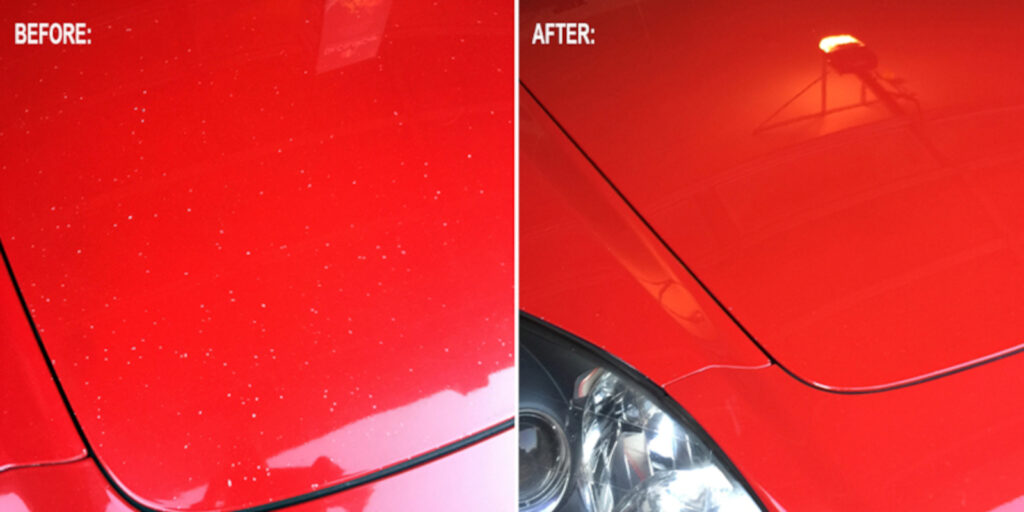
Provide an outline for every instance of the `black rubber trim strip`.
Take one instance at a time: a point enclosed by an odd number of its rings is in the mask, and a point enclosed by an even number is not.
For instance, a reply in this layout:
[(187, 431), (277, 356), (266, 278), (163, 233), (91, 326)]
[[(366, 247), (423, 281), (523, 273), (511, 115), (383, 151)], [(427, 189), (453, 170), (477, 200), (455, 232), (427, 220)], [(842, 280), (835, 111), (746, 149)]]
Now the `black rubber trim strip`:
[(40, 462), (27, 464), (13, 465), (0, 470), (0, 475), (10, 472), (28, 469), (67, 465), (73, 464), (84, 461), (89, 458), (88, 453), (82, 453), (82, 454), (70, 459), (64, 460)]
[[(235, 509), (239, 512), (262, 512), (275, 510), (307, 502), (369, 483), (407, 470), (445, 456), (480, 442), (514, 427), (514, 417), (479, 432), (426, 453), (382, 469), (370, 474), (308, 493), (262, 505), (243, 509)], [(126, 502), (140, 511), (149, 512), (165, 512), (164, 510), (151, 508), (137, 501), (123, 490), (99, 461), (86, 436), (71, 406), (65, 391), (58, 378), (50, 357), (43, 343), (23, 294), (18, 284), (10, 260), (0, 240), (0, 255), (3, 259), (9, 278), (17, 294), (26, 318), (29, 323), (38, 346), (71, 420), (87, 451), (87, 457), (91, 458), (112, 489)]]
[(521, 79), (520, 86), (558, 128), (567, 139), (580, 153), (649, 231), (695, 281), (708, 296), (717, 304), (720, 309), (769, 360), (773, 365), (777, 366), (792, 378), (813, 389), (839, 395), (858, 395), (871, 394), (895, 390), (931, 381), (968, 370), (1024, 352), (1024, 347), (967, 365), (918, 379), (882, 387), (867, 389), (841, 390), (821, 386), (798, 375), (782, 364), (758, 341), (692, 270), (645, 217), (639, 211), (607, 175)]
[(551, 337), (561, 338), (561, 342), (575, 345), (581, 348), (599, 361), (603, 361), (620, 373), (630, 379), (632, 383), (638, 385), (659, 402), (659, 406), (663, 407), (672, 416), (679, 420), (710, 448), (718, 460), (736, 480), (740, 483), (763, 512), (767, 509), (760, 497), (721, 447), (684, 407), (666, 392), (664, 388), (625, 362), (594, 344), (564, 329), (524, 311), (520, 311), (520, 322), (521, 330), (531, 331), (536, 335), (551, 341)]
[(514, 428), (514, 417), (503, 422), (465, 438), (441, 447), (433, 451), (383, 469), (371, 474), (345, 482), (320, 490), (265, 505), (244, 509), (244, 512), (262, 512), (282, 508), (317, 499), (332, 494), (340, 492), (396, 474), (455, 452), (485, 440), (491, 437)]
[(0, 256), (2, 256), (9, 280), (14, 288), (23, 311), (31, 329), (39, 350), (44, 359), (46, 365), (63, 403), (76, 430), (81, 439), (89, 457), (93, 457), (94, 453), (85, 436), (81, 426), (70, 405), (69, 400), (63, 387), (58, 379), (51, 359), (42, 342), (41, 337), (33, 319), (29, 308), (14, 273), (13, 268), (2, 242), (0, 240)]

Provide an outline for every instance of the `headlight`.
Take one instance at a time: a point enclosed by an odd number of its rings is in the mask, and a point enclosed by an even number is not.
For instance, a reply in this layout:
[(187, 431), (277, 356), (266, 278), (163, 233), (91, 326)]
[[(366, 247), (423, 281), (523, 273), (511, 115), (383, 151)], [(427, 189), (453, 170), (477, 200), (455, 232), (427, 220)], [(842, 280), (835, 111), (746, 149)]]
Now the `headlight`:
[(669, 398), (620, 363), (534, 319), (524, 316), (520, 328), (520, 511), (525, 512), (671, 512), (692, 511), (753, 512), (763, 509), (741, 482), (737, 473), (707, 435)]
[(559, 503), (568, 485), (570, 476), (570, 451), (567, 438), (561, 426), (552, 418), (541, 412), (530, 410), (522, 410), (519, 415), (520, 479), (520, 510), (532, 512), (552, 512)]

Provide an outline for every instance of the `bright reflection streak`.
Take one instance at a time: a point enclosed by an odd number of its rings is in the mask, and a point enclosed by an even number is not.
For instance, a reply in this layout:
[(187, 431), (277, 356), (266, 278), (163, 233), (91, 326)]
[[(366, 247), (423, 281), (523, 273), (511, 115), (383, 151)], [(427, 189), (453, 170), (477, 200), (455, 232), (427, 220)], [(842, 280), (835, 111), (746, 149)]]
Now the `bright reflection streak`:
[(1024, 510), (1024, 496), (1016, 498), (993, 509), (989, 512), (1010, 512)]
[(864, 46), (863, 43), (851, 35), (847, 34), (835, 35), (822, 38), (819, 43), (819, 47), (824, 53), (829, 53), (839, 46), (854, 44), (858, 46)]
[(667, 414), (660, 414), (657, 421), (657, 425), (653, 430), (653, 436), (648, 444), (648, 448), (652, 454), (656, 455), (662, 460), (669, 460), (675, 463), (675, 447), (681, 436), (677, 436), (674, 422)]
[(323, 24), (319, 53), (316, 64), (317, 74), (330, 71), (375, 57), (381, 44), (391, 6), (391, 0), (326, 0), (324, 9)]
[(15, 512), (30, 512), (29, 509), (21, 498), (14, 492), (0, 495), (0, 510)]
[[(422, 439), (431, 439), (429, 431), (443, 421), (439, 411), (455, 411), (471, 409), (493, 409), (494, 390), (514, 389), (517, 373), (515, 368), (506, 368), (489, 374), (487, 386), (463, 394), (453, 390), (443, 390), (408, 404), (365, 417), (303, 444), (283, 451), (267, 459), (267, 466), (272, 469), (312, 467), (316, 460), (323, 457), (345, 468), (375, 468), (379, 463), (376, 454), (368, 450), (354, 450), (350, 447), (364, 445), (368, 443), (385, 442), (391, 444), (397, 452), (413, 455), (423, 452)], [(391, 430), (408, 418), (434, 418), (436, 421), (423, 420), (418, 427), (420, 436), (405, 430)], [(488, 425), (480, 425), (481, 430)]]
[(206, 496), (210, 484), (207, 481), (207, 483), (183, 492), (179, 496), (179, 501), (181, 508), (186, 508), (201, 503)]

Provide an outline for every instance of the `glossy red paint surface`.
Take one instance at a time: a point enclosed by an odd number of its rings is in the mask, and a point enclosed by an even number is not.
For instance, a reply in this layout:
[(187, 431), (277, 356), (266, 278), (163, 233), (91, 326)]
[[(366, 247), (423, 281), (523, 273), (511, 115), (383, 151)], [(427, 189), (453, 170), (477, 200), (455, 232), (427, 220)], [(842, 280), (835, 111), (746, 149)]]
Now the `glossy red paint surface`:
[(88, 460), (50, 466), (17, 469), (0, 474), (0, 510), (7, 512), (43, 512), (73, 510), (84, 512), (127, 512), (136, 510), (123, 501), (108, 484), (92, 460)]
[(714, 438), (756, 490), (770, 510), (875, 511), (936, 510), (1015, 512), (1024, 509), (1024, 488), (1019, 477), (1024, 471), (1024, 416), (1015, 393), (1024, 383), (1024, 357), (1010, 357), (967, 371), (901, 389), (862, 395), (842, 395), (824, 392), (796, 381), (775, 366), (760, 370), (715, 369), (682, 380), (667, 387), (667, 391), (693, 415)]
[(290, 508), (298, 512), (385, 512), (411, 510), (440, 510), (456, 512), (476, 512), (480, 511), (513, 512), (516, 508), (517, 493), (514, 485), (517, 469), (515, 462), (518, 437), (510, 430), (439, 459), (393, 476)]
[(72, 7), (61, 3), (3, 7), (3, 24), (36, 19), (74, 19), (92, 26), (92, 45), (79, 47), (15, 47), (5, 42), (0, 67), (8, 81), (0, 106), (0, 221), (2, 241), (71, 404), (101, 464), (132, 498), (154, 508), (184, 510), (235, 508), (272, 502), (361, 476), (465, 437), (513, 416), (513, 329), (512, 4), (377, 2), (128, 3)]
[[(1022, 414), (1016, 396), (1024, 374), (1024, 355), (990, 359), (1021, 343), (1019, 259), (1022, 131), (1017, 128), (1023, 68), (1018, 65), (1017, 8), (974, 5), (768, 3), (680, 8), (677, 2), (524, 3), (522, 38), (528, 42), (535, 21), (583, 20), (598, 30), (596, 46), (522, 48), (522, 80), (700, 279), (783, 365), (812, 382), (802, 383), (778, 366), (730, 368), (692, 359), (700, 343), (658, 327), (665, 313), (623, 298), (617, 308), (603, 308), (609, 297), (639, 297), (624, 264), (585, 265), (602, 254), (640, 252), (651, 238), (609, 228), (618, 222), (606, 220), (597, 228), (564, 213), (601, 209), (610, 194), (591, 187), (572, 159), (528, 147), (530, 122), (523, 120), (522, 303), (526, 310), (605, 348), (662, 384), (714, 439), (772, 511), (938, 510), (997, 511), (1024, 510)], [(923, 122), (896, 119), (877, 104), (801, 120), (753, 134), (759, 123), (820, 72), (818, 37), (850, 31), (877, 50), (883, 69), (905, 76), (923, 106)], [(859, 84), (832, 74), (829, 101), (838, 106), (859, 97)], [(708, 311), (712, 326), (725, 339), (741, 335), (739, 326)], [(791, 118), (820, 107), (814, 94), (790, 105), (783, 117)], [(960, 372), (945, 373), (977, 359), (987, 362)]]
[(86, 450), (73, 425), (39, 349), (14, 287), (5, 274), (0, 280), (0, 440), (0, 472), (20, 467), (73, 460), (86, 456)]
[[(881, 389), (933, 376), (1021, 348), (1024, 341), (1024, 268), (1021, 257), (1024, 181), (1022, 173), (1024, 70), (1019, 64), (1024, 42), (1019, 36), (1020, 6), (998, 3), (861, 2), (829, 5), (805, 1), (681, 6), (678, 2), (649, 0), (638, 2), (523, 2), (521, 79), (695, 273), (772, 357), (802, 378), (824, 388), (847, 390)], [(822, 115), (819, 88), (813, 87), (771, 121), (788, 123), (758, 131), (760, 125), (822, 72), (819, 38), (836, 33), (853, 33), (878, 55), (881, 76), (898, 79), (920, 102), (920, 119), (912, 101), (897, 101), (910, 115), (896, 116), (880, 102)], [(581, 20), (596, 28), (596, 44), (589, 46), (530, 46), (534, 21)], [(829, 75), (827, 106), (835, 109), (859, 103), (862, 85), (857, 75)]]
[[(473, 512), (484, 510), (499, 512), (515, 510), (515, 488), (508, 483), (515, 481), (516, 467), (507, 461), (515, 457), (516, 437), (512, 431), (507, 431), (443, 457), (386, 478), (287, 508), (303, 512), (384, 512), (415, 509), (448, 510), (455, 512)], [(135, 510), (124, 502), (109, 485), (90, 459), (73, 463), (16, 470), (0, 474), (0, 510), (7, 512), (41, 512), (71, 510), (86, 512), (117, 512)]]
[(660, 384), (715, 366), (761, 367), (769, 360), (738, 331), (715, 303), (700, 288), (552, 122), (527, 93), (521, 94), (520, 138), (521, 308), (591, 341), (627, 362)]
[[(591, 210), (600, 210), (605, 194), (584, 184), (589, 180), (551, 153), (545, 155), (552, 168), (529, 156), (531, 115), (523, 115), (522, 198), (522, 303), (525, 310), (581, 334), (661, 384), (671, 375), (688, 372), (664, 386), (668, 393), (689, 412), (714, 439), (772, 511), (949, 510), (1005, 512), (1024, 509), (1024, 489), (1016, 476), (1024, 472), (1024, 442), (1019, 435), (1024, 419), (1015, 396), (1024, 379), (1024, 357), (1009, 357), (962, 372), (899, 389), (867, 394), (835, 394), (798, 382), (777, 366), (739, 368), (716, 364), (702, 340), (663, 328), (666, 312), (643, 295), (639, 281), (626, 278), (629, 274), (621, 260), (606, 258), (613, 247), (645, 249), (644, 237), (621, 231), (614, 241), (598, 238), (569, 205), (558, 182), (546, 179), (557, 174), (579, 178), (575, 189), (593, 192)], [(707, 310), (721, 341), (741, 334), (737, 326)], [(702, 356), (712, 363), (695, 372), (688, 369), (703, 365)], [(603, 307), (618, 297), (625, 297), (613, 307)], [(616, 224), (606, 217), (607, 227)]]

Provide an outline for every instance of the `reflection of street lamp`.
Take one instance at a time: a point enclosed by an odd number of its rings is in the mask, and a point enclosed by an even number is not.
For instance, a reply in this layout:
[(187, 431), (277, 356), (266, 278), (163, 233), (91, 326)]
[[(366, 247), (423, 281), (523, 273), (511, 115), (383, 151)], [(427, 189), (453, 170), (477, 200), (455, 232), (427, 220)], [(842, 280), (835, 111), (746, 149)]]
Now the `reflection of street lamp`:
[[(920, 106), (912, 92), (903, 87), (896, 81), (883, 78), (876, 71), (878, 60), (874, 52), (854, 36), (845, 34), (824, 37), (819, 42), (818, 46), (823, 55), (821, 74), (787, 101), (753, 130), (755, 134), (770, 129), (799, 121), (823, 117), (829, 114), (872, 104), (876, 101), (868, 101), (865, 91), (870, 90), (889, 112), (895, 115), (903, 115), (907, 112), (896, 100), (903, 99), (912, 102), (920, 113)], [(853, 74), (862, 82), (860, 103), (852, 105), (848, 105), (830, 109), (827, 103), (827, 85), (830, 68), (839, 74)], [(820, 111), (816, 114), (809, 114), (773, 123), (774, 119), (785, 109), (820, 82)], [(882, 80), (894, 88), (888, 89), (882, 85)]]
[(862, 46), (864, 44), (853, 36), (848, 34), (840, 35), (828, 36), (821, 39), (819, 43), (819, 47), (824, 53), (829, 53), (836, 48), (843, 45), (852, 44)]
[(831, 66), (840, 74), (852, 73), (860, 78), (865, 87), (871, 90), (880, 101), (894, 114), (901, 115), (906, 113), (890, 92), (880, 84), (874, 72), (878, 63), (877, 56), (863, 43), (851, 35), (845, 34), (824, 37), (820, 40), (819, 47), (824, 55), (822, 79), (822, 111), (827, 110), (825, 96), (825, 82), (827, 74), (827, 66)]
[(877, 66), (877, 58), (874, 53), (865, 46), (862, 42), (850, 35), (839, 35), (824, 37), (819, 43), (819, 48), (824, 52), (826, 62), (841, 74), (867, 72), (873, 71)]

